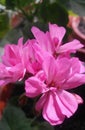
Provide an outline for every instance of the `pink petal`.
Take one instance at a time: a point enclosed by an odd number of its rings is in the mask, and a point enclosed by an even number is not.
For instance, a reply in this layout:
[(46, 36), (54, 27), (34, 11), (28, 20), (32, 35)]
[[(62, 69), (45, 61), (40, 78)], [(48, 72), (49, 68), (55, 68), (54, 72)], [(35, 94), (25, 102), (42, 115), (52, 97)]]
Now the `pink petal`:
[(73, 115), (76, 111), (78, 107), (78, 103), (74, 95), (66, 91), (62, 90), (62, 91), (58, 93), (58, 96), (56, 93), (56, 102), (58, 102), (59, 107), (61, 110), (63, 115), (67, 116), (68, 118)]
[(34, 74), (40, 70), (42, 66), (41, 62), (42, 64), (42, 58), (39, 52), (39, 49), (36, 45), (36, 44), (35, 40), (29, 40), (28, 43), (28, 45), (24, 47), (23, 51), (24, 53), (23, 60), (25, 63), (25, 64), (27, 71), (33, 74)]
[(70, 60), (64, 57), (64, 58), (57, 59), (56, 62), (56, 70), (57, 68), (56, 74), (54, 78), (57, 83), (60, 82), (62, 83), (63, 82), (69, 77), (71, 64), (70, 65)]
[(32, 27), (32, 29), (31, 30), (36, 39), (40, 46), (43, 50), (47, 50), (46, 47), (47, 49), (46, 45), (46, 42), (47, 40), (45, 36), (45, 34), (42, 30), (41, 32), (37, 27)]
[(52, 54), (54, 53), (55, 49), (55, 43), (53, 43), (51, 37), (50, 38), (50, 33), (48, 32), (46, 32), (45, 36), (46, 34), (46, 41), (47, 51)]
[(43, 113), (42, 113), (45, 120), (46, 120), (52, 125), (56, 125), (61, 124), (64, 120), (65, 116), (62, 114), (60, 109), (58, 105), (56, 100), (55, 99), (55, 95), (52, 94), (52, 92), (49, 92), (45, 103), (44, 104), (43, 109)]
[(23, 37), (22, 37), (20, 38), (19, 38), (18, 42), (18, 46), (22, 48), (23, 44)]
[(43, 108), (47, 98), (47, 94), (43, 94), (37, 102), (35, 107), (36, 111), (41, 111)]
[(0, 64), (0, 85), (4, 86), (5, 85), (9, 83), (13, 83), (17, 81), (22, 79), (24, 77), (25, 71), (22, 65), (23, 64), (18, 64), (15, 66), (11, 67), (7, 67), (3, 65), (2, 67)]
[(39, 71), (35, 76), (36, 77), (39, 79), (41, 80), (39, 81), (45, 82), (46, 78), (46, 76), (43, 70)]
[(76, 73), (80, 73), (81, 71), (81, 67), (83, 66), (79, 59), (74, 57), (72, 59), (71, 57), (70, 64), (71, 62), (72, 71), (72, 75), (74, 75)]
[(66, 31), (65, 31), (64, 27), (60, 27), (55, 24), (49, 24), (49, 30), (52, 41), (54, 38), (58, 38), (60, 45), (61, 43)]
[(63, 85), (63, 89), (70, 89), (75, 88), (85, 83), (85, 74), (75, 74), (67, 80)]
[(26, 72), (26, 70), (22, 64), (21, 62), (20, 64), (18, 64), (15, 66), (10, 68), (8, 71), (11, 76), (11, 77), (14, 82), (18, 80), (22, 80)]
[(79, 60), (78, 58), (74, 57), (73, 56), (70, 60), (71, 67), (72, 69), (72, 73), (71, 71), (72, 75), (73, 75), (77, 73), (81, 73), (80, 74), (85, 72), (85, 68), (84, 63)]
[(35, 52), (35, 56), (36, 58), (39, 63), (42, 63), (44, 59), (44, 55), (45, 51), (44, 53), (43, 51), (38, 44), (34, 44), (33, 47), (33, 48)]
[(84, 46), (77, 40), (73, 40), (73, 41), (65, 44), (61, 46), (60, 47), (57, 51), (59, 53), (66, 52), (67, 51), (71, 51), (69, 50), (73, 51), (81, 48)]
[(47, 79), (48, 84), (49, 84), (54, 80), (56, 72), (56, 63), (55, 59), (51, 56), (47, 56), (44, 61), (43, 64), (43, 68), (45, 72)]
[(20, 62), (20, 58), (19, 51), (20, 47), (19, 49), (17, 45), (13, 45), (12, 43), (12, 45), (8, 44), (5, 46), (4, 55), (2, 57), (2, 61), (5, 65), (9, 66), (13, 66)]
[(40, 30), (36, 27), (32, 27), (32, 29), (31, 29), (33, 34), (34, 34), (35, 37), (39, 45), (43, 51), (47, 51), (52, 54), (52, 53), (54, 50), (53, 45), (51, 41), (49, 32), (44, 33), (44, 32)]
[(25, 86), (26, 96), (31, 97), (35, 97), (41, 94), (43, 91), (45, 87), (45, 84), (39, 80), (39, 79), (35, 77), (32, 77), (28, 79), (25, 81)]
[(78, 104), (82, 104), (83, 103), (83, 99), (78, 95), (73, 93), (73, 94), (75, 97), (78, 103)]
[(8, 84), (9, 82), (6, 80), (0, 79), (0, 87), (2, 87)]

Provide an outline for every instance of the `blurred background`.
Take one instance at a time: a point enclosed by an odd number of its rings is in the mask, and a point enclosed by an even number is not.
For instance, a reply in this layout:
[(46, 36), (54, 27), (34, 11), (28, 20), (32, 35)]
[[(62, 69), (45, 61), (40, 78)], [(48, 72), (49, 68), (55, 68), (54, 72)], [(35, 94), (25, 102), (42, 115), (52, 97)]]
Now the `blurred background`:
[[(49, 22), (58, 24), (59, 26), (63, 26), (67, 29), (67, 33), (66, 36), (68, 36), (70, 41), (73, 37), (77, 37), (77, 39), (81, 40), (83, 44), (85, 41), (85, 16), (84, 18), (85, 12), (85, 0), (0, 0), (0, 45), (2, 46), (8, 42), (16, 44), (19, 37), (24, 36), (25, 39), (30, 38), (32, 38), (32, 35), (30, 29), (33, 26), (31, 25), (35, 25), (42, 29), (44, 32), (47, 28), (47, 23), (49, 23)], [(66, 38), (65, 40), (67, 40), (67, 37)]]

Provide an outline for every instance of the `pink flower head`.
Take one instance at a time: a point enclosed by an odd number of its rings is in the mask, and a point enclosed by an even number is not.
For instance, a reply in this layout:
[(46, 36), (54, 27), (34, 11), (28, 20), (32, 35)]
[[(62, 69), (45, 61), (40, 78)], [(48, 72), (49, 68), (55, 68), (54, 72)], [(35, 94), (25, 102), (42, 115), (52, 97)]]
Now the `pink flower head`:
[(29, 78), (25, 81), (25, 86), (26, 96), (30, 97), (31, 98), (38, 96), (40, 96), (40, 98), (37, 102), (35, 107), (37, 111), (42, 111), (43, 118), (48, 121), (51, 125), (57, 125), (62, 123), (66, 117), (68, 118), (74, 114), (78, 107), (78, 103), (82, 103), (82, 99), (77, 95), (76, 95), (66, 91), (68, 90), (77, 87), (85, 83), (85, 75), (83, 74), (84, 70), (83, 66), (80, 61), (76, 58), (70, 58), (72, 59), (65, 58), (61, 58), (56, 60), (51, 56), (46, 56), (46, 57), (43, 63), (43, 70), (38, 72), (36, 75)]
[(53, 55), (55, 57), (59, 54), (65, 53), (69, 52), (69, 53), (73, 52), (82, 47), (84, 46), (77, 40), (76, 39), (72, 41), (62, 45), (62, 41), (66, 31), (64, 27), (60, 27), (55, 24), (49, 24), (49, 33), (48, 31), (45, 33), (37, 28), (38, 27), (32, 27), (32, 29), (31, 29), (33, 34), (37, 41), (39, 46), (41, 47), (43, 51), (46, 51)]
[[(23, 79), (26, 73), (29, 74), (29, 73), (34, 74), (38, 72), (42, 67), (42, 63), (43, 59), (42, 57), (43, 53), (42, 55), (42, 49), (41, 52), (36, 43), (36, 40), (27, 40), (25, 44), (23, 46), (23, 38), (20, 38), (17, 45), (13, 44), (7, 44), (4, 49), (4, 55), (2, 57), (2, 62), (0, 66), (1, 77), (0, 78), (0, 85), (4, 85), (11, 82), (17, 82), (15, 81)], [(2, 81), (3, 79), (3, 83)]]
[(24, 50), (23, 52), (24, 48), (24, 44), (23, 46), (22, 41), (24, 39), (20, 38), (18, 42), (18, 45), (11, 44), (7, 44), (5, 47), (4, 51), (4, 55), (2, 57), (2, 63), (0, 63), (0, 87), (2, 84), (2, 86), (7, 84), (11, 82), (11, 83), (13, 82), (17, 82), (15, 81), (20, 80), (24, 77), (26, 70), (24, 62), (24, 52), (23, 54)]

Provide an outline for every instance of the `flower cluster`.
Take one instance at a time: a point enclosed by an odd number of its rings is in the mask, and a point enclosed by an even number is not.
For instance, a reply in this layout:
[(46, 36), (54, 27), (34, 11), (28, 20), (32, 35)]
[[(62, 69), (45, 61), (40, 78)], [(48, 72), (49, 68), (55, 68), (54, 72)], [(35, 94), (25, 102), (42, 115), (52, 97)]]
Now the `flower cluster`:
[(78, 104), (83, 102), (82, 98), (79, 95), (66, 91), (75, 88), (85, 83), (85, 68), (82, 62), (76, 57), (71, 57), (71, 53), (75, 53), (77, 49), (81, 48), (84, 46), (76, 39), (72, 41), (67, 43), (63, 43), (63, 38), (65, 34), (66, 31), (64, 27), (59, 27), (58, 25), (54, 24), (49, 24), (49, 29), (50, 30), (45, 33), (37, 28), (38, 27), (34, 27), (33, 26), (31, 30), (35, 38), (30, 40), (28, 39), (23, 45), (23, 38), (20, 38), (17, 45), (11, 44), (7, 44), (4, 49), (4, 53), (2, 57), (2, 61), (0, 64), (0, 86), (3, 86), (10, 83), (14, 83), (18, 81), (24, 80), (25, 84), (25, 92), (27, 97), (32, 98), (38, 97), (38, 101), (36, 103), (35, 107), (36, 111), (40, 112), (41, 110), (43, 118), (47, 121), (52, 125), (56, 125), (60, 124), (64, 121), (65, 117), (69, 118), (70, 117), (74, 114), (78, 107)]

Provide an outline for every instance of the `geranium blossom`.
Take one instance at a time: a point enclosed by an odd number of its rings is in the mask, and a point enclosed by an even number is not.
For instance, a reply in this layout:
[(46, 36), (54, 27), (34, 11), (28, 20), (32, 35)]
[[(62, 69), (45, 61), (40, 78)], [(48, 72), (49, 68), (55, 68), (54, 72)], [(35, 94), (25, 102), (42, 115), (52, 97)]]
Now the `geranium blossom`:
[(23, 45), (23, 38), (20, 38), (17, 45), (11, 44), (13, 45), (7, 44), (5, 47), (4, 55), (2, 57), (2, 63), (6, 65), (7, 66), (16, 66), (18, 64), (22, 64), (24, 66), (24, 70), (33, 74), (37, 72), (41, 66), (43, 58), (40, 56), (42, 52), (41, 53), (40, 49), (38, 49), (36, 42), (37, 41), (33, 39), (31, 40), (28, 39)]
[(85, 75), (82, 73), (85, 71), (83, 66), (81, 62), (76, 58), (70, 58), (72, 59), (64, 58), (59, 58), (56, 60), (51, 56), (46, 56), (46, 57), (43, 63), (43, 70), (39, 71), (36, 75), (29, 78), (25, 81), (25, 86), (26, 96), (33, 98), (37, 96), (40, 96), (40, 98), (37, 102), (35, 107), (37, 111), (42, 111), (43, 118), (48, 121), (51, 125), (54, 125), (61, 124), (64, 120), (66, 116), (68, 118), (74, 114), (78, 107), (78, 103), (82, 102), (82, 99), (77, 95), (76, 95), (66, 91), (68, 90), (77, 87), (85, 83)]
[(73, 89), (85, 83), (85, 67), (81, 61), (77, 58), (69, 56), (71, 55), (69, 54), (76, 52), (76, 50), (84, 46), (77, 40), (76, 39), (72, 41), (65, 44), (63, 44), (63, 38), (65, 34), (66, 31), (64, 27), (60, 27), (55, 24), (49, 24), (49, 29), (50, 30), (45, 33), (35, 27), (32, 27), (32, 32), (34, 35), (35, 39), (28, 39), (23, 45), (23, 38), (20, 38), (17, 45), (13, 44), (7, 44), (4, 49), (4, 53), (2, 57), (2, 60), (0, 64), (0, 86), (1, 88), (10, 83), (16, 83), (16, 81), (21, 81), (25, 82), (25, 88), (26, 96), (30, 98), (34, 98), (36, 97), (37, 101), (35, 107), (36, 111), (41, 112), (42, 112), (43, 118), (47, 121), (52, 125), (56, 125), (60, 124), (64, 121), (65, 117), (69, 118), (70, 117), (75, 113), (78, 107), (78, 104), (83, 102), (83, 99), (78, 95), (74, 93), (69, 92), (70, 89)]
[(20, 38), (17, 45), (13, 44), (7, 44), (4, 49), (4, 53), (2, 57), (2, 62), (0, 66), (0, 85), (2, 85), (2, 86), (8, 83), (13, 82), (17, 82), (15, 81), (23, 79), (26, 73), (29, 74), (29, 73), (34, 74), (38, 72), (42, 67), (42, 61), (43, 59), (40, 52), (40, 48), (38, 52), (38, 48), (36, 44), (36, 41), (32, 39), (33, 40), (27, 40), (25, 44), (23, 44), (23, 38)]
[(33, 34), (37, 41), (39, 46), (41, 46), (39, 47), (43, 49), (41, 50), (48, 52), (54, 56), (55, 57), (59, 54), (65, 53), (68, 52), (70, 53), (75, 51), (80, 48), (84, 46), (77, 40), (76, 39), (72, 41), (65, 44), (61, 44), (63, 43), (62, 41), (66, 31), (64, 27), (60, 27), (55, 24), (49, 24), (49, 33), (48, 31), (45, 33), (37, 28), (38, 27), (32, 27), (32, 29), (31, 29)]
[(22, 58), (22, 52), (23, 48), (22, 41), (24, 39), (20, 38), (18, 42), (18, 45), (11, 44), (7, 44), (4, 49), (4, 53), (2, 57), (2, 63), (0, 63), (0, 86), (6, 85), (7, 84), (11, 82), (16, 82), (18, 80), (22, 79), (24, 77), (25, 73), (26, 70), (24, 66), (24, 61), (23, 63), (21, 56)]

